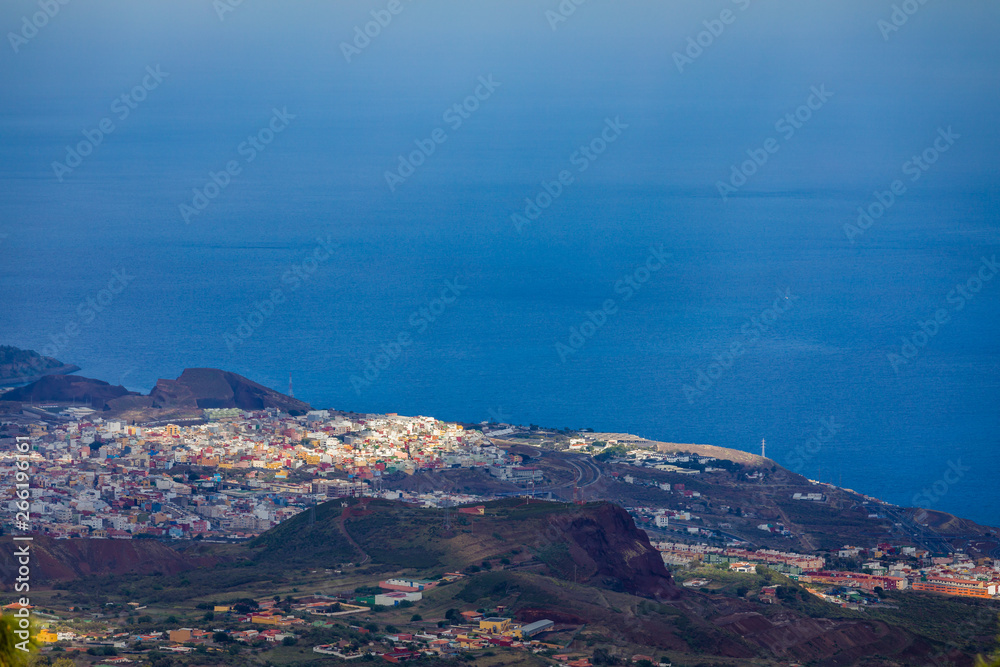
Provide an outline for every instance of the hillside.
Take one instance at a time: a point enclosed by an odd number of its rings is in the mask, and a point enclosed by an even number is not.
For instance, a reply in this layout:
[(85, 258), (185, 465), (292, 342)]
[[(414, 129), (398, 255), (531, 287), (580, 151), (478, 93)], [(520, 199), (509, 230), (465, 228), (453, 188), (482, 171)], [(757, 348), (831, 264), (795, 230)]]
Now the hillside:
[(514, 568), (528, 568), (546, 575), (635, 594), (670, 599), (679, 594), (658, 553), (624, 510), (608, 503), (593, 503), (583, 506), (512, 499), (487, 503), (482, 516), (460, 514), (443, 510), (416, 508), (401, 503), (379, 500), (346, 503), (330, 502), (295, 517), (257, 538), (251, 545), (263, 560), (278, 558), (291, 563), (315, 563), (354, 558), (388, 566), (434, 572), (459, 569), (486, 561), (507, 559)]
[(209, 368), (188, 368), (176, 380), (160, 379), (149, 395), (154, 408), (171, 409), (238, 408), (242, 410), (259, 410), (274, 408), (294, 415), (303, 414), (312, 408), (308, 404), (268, 388), (235, 373)]
[[(718, 660), (729, 665), (808, 663), (822, 666), (927, 664), (944, 654), (946, 638), (972, 623), (974, 609), (954, 602), (944, 618), (928, 621), (916, 609), (902, 609), (876, 618), (830, 605), (779, 574), (745, 575), (708, 571), (704, 575), (722, 581), (712, 591), (700, 592), (679, 587), (627, 513), (610, 503), (566, 504), (512, 499), (486, 503), (482, 515), (413, 507), (402, 503), (368, 499), (337, 499), (297, 515), (249, 543), (238, 545), (188, 543), (185, 553), (157, 541), (72, 540), (36, 541), (39, 579), (64, 581), (45, 604), (73, 604), (91, 608), (134, 601), (178, 618), (174, 623), (196, 624), (207, 604), (316, 591), (331, 594), (370, 590), (379, 580), (399, 576), (435, 578), (448, 571), (466, 573), (463, 578), (428, 591), (414, 609), (375, 611), (379, 620), (406, 626), (414, 610), (432, 625), (444, 620), (445, 610), (503, 607), (524, 623), (548, 617), (567, 629), (561, 638), (580, 651), (603, 646), (619, 654), (660, 652), (683, 665), (685, 660)], [(766, 583), (782, 585), (788, 591), (779, 605), (763, 605), (741, 595), (740, 585), (756, 590)], [(988, 644), (989, 636), (975, 636), (965, 644), (970, 652)], [(11, 563), (0, 559), (0, 572), (8, 582)], [(955, 654), (956, 664), (971, 664), (969, 652)]]
[[(217, 555), (199, 554), (192, 551), (185, 553), (172, 548), (165, 543), (150, 539), (121, 540), (95, 539), (57, 539), (37, 535), (32, 542), (32, 581), (36, 584), (49, 585), (62, 581), (69, 581), (89, 576), (162, 573), (173, 574), (199, 567), (213, 565), (221, 560)], [(6, 584), (15, 580), (18, 568), (14, 542), (10, 536), (0, 537), (0, 580)]]
[(96, 410), (102, 411), (110, 409), (109, 404), (115, 399), (136, 395), (121, 386), (113, 386), (104, 381), (73, 375), (47, 375), (30, 384), (13, 389), (0, 395), (0, 400), (5, 401), (37, 404), (42, 402), (71, 403), (89, 406)]

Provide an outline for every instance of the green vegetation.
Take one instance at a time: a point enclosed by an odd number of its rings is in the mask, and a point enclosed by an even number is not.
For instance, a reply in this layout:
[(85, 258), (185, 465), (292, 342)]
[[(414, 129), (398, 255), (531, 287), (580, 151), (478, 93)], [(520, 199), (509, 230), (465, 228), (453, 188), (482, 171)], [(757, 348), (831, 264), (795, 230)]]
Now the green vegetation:
[(994, 650), (992, 639), (1000, 619), (1000, 605), (993, 601), (928, 594), (911, 591), (891, 591), (885, 593), (887, 604), (898, 608), (870, 607), (867, 613), (870, 617), (903, 627), (932, 640), (957, 646), (962, 650), (979, 653)]
[[(864, 614), (833, 605), (810, 593), (807, 589), (788, 577), (762, 566), (758, 566), (757, 573), (737, 573), (718, 567), (709, 567), (696, 568), (682, 575), (685, 580), (700, 578), (709, 579), (708, 592), (743, 598), (757, 598), (764, 586), (778, 586), (777, 595), (782, 607), (795, 610), (813, 618), (864, 618)], [(762, 613), (775, 613), (765, 608)]]
[[(534, 606), (545, 605), (551, 601), (549, 596), (539, 588), (525, 581), (514, 573), (498, 572), (490, 572), (471, 577), (459, 593), (455, 594), (455, 599), (470, 603), (475, 603), (481, 600), (486, 600), (495, 603), (516, 595), (517, 602), (515, 607)], [(456, 613), (451, 618), (458, 617)]]
[(608, 447), (593, 457), (595, 461), (604, 462), (614, 457), (625, 457), (628, 453), (628, 448), (623, 445), (613, 445)]

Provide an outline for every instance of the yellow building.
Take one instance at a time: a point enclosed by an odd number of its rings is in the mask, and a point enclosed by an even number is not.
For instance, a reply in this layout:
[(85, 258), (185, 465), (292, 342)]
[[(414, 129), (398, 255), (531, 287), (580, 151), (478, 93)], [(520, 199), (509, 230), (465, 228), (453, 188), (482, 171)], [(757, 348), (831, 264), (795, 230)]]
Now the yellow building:
[(52, 631), (47, 628), (42, 628), (37, 634), (37, 641), (45, 643), (53, 643), (57, 641), (58, 637), (57, 633)]
[(263, 624), (278, 625), (282, 618), (278, 615), (264, 614), (263, 615), (257, 614), (251, 615), (251, 622), (257, 624)]
[(509, 618), (491, 617), (480, 620), (480, 630), (492, 634), (502, 634), (510, 631), (511, 621)]

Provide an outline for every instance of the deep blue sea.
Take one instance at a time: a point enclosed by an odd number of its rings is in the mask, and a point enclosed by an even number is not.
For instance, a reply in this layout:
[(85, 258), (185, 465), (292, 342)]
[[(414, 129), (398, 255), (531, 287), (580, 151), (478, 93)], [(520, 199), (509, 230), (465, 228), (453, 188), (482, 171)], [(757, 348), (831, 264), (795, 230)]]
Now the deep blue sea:
[[(82, 367), (81, 374), (143, 391), (193, 365), (224, 368), (284, 391), (320, 407), (624, 431), (667, 441), (713, 444), (759, 452), (805, 474), (905, 505), (920, 504), (1000, 526), (1000, 277), (990, 263), (1000, 250), (1000, 6), (969, 0), (926, 2), (893, 23), (893, 2), (586, 2), (528, 1), (230, 3), (231, 13), (202, 0), (68, 3), (26, 39), (23, 20), (39, 11), (37, 2), (11, 1), (0, 7), (0, 182), (0, 343), (35, 349)], [(877, 215), (856, 228), (859, 206)]]

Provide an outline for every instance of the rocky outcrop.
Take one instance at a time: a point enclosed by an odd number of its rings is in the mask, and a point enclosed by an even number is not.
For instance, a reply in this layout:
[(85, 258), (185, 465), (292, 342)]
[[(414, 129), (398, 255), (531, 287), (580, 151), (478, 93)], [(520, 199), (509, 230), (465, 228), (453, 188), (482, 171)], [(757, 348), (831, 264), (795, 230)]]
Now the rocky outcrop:
[(43, 356), (32, 350), (25, 350), (11, 346), (0, 346), (0, 386), (7, 386), (31, 383), (47, 375), (59, 375), (72, 373), (81, 370), (78, 366), (67, 364), (50, 357)]
[(257, 410), (275, 408), (293, 415), (303, 414), (311, 409), (308, 404), (273, 390), (234, 373), (210, 368), (192, 368), (185, 370), (177, 380), (160, 379), (150, 394), (153, 408), (175, 409), (238, 408), (242, 410)]
[(631, 594), (663, 600), (676, 599), (680, 594), (658, 551), (653, 548), (646, 533), (637, 529), (630, 515), (621, 507), (606, 503), (580, 514), (572, 519), (566, 527), (566, 535), (571, 555), (579, 573), (589, 573), (589, 582), (606, 586)]

